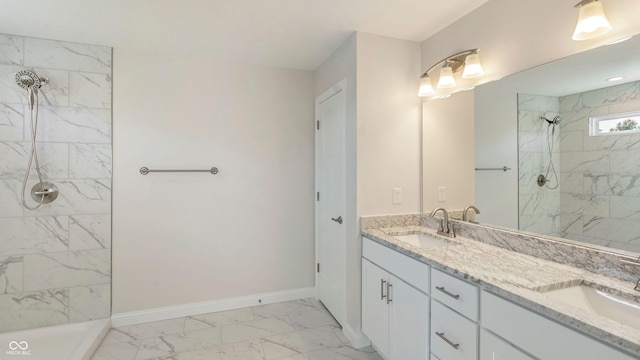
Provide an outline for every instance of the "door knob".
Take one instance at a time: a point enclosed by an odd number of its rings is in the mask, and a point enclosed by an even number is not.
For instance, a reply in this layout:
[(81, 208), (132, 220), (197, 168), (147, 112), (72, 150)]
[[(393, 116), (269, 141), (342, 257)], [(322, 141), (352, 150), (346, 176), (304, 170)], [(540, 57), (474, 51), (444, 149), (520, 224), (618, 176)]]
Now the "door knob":
[(331, 218), (331, 220), (338, 223), (338, 224), (342, 224), (343, 222), (343, 220), (341, 216), (337, 217), (339, 218)]

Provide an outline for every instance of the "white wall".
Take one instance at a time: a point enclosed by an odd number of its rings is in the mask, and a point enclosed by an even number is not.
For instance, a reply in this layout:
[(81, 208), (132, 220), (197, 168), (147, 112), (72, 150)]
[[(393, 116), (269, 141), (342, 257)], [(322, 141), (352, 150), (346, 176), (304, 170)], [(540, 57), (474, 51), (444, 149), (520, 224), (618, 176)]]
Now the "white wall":
[[(420, 74), (420, 49), (418, 43), (363, 33), (358, 33), (357, 44), (357, 80), (358, 84), (357, 103), (358, 133), (358, 216), (420, 212), (420, 99), (417, 95), (418, 78)], [(392, 188), (402, 188), (402, 203), (398, 205), (392, 204)]]
[[(469, 185), (469, 181), (473, 181), (474, 175), (474, 113), (473, 106), (458, 106), (460, 102), (467, 104), (474, 104), (474, 93), (470, 91), (456, 93), (447, 99), (440, 99), (423, 103), (422, 110), (423, 132), (423, 212), (429, 212), (437, 207), (443, 207), (449, 210), (461, 210), (474, 203), (474, 187)], [(439, 201), (437, 189), (443, 185), (446, 189), (446, 201)]]
[[(509, 166), (510, 171), (480, 171), (475, 174), (475, 203), (482, 213), (476, 217), (477, 221), (514, 228), (518, 228), (518, 173), (517, 100), (517, 93), (514, 89), (512, 83), (507, 80), (489, 83), (475, 89), (475, 166), (484, 168)], [(471, 178), (468, 186), (474, 186)]]
[[(549, 0), (530, 1), (492, 0), (423, 42), (421, 46), (421, 57), (422, 69), (426, 69), (439, 60), (453, 53), (472, 48), (478, 48), (485, 73), (480, 83), (499, 79), (510, 74), (609, 43), (614, 40), (640, 32), (640, 24), (632, 14), (640, 13), (640, 2), (636, 0), (603, 1), (604, 8), (614, 30), (600, 39), (578, 42), (571, 40), (578, 14), (572, 3)], [(486, 142), (475, 142), (476, 166), (488, 166), (481, 154), (488, 154), (488, 159), (499, 166), (507, 165), (517, 170), (516, 117), (504, 117), (506, 112), (495, 113), (496, 117), (486, 116), (503, 125), (499, 131), (506, 136)], [(476, 174), (477, 180), (490, 186), (498, 192), (476, 191), (476, 203), (489, 203), (494, 207), (502, 206), (514, 215), (498, 223), (517, 228), (517, 172)], [(513, 101), (513, 110), (517, 106), (515, 96), (496, 88), (493, 95), (485, 91), (483, 95), (476, 89), (475, 103), (479, 104), (488, 96), (497, 101), (496, 96), (501, 96), (506, 101)], [(460, 96), (455, 107), (473, 107), (474, 103)], [(477, 125), (475, 132), (481, 136), (490, 130)], [(483, 214), (477, 217), (481, 221), (490, 215), (481, 207)], [(474, 187), (474, 179), (469, 177), (467, 187)], [(485, 147), (500, 150), (490, 153)], [(509, 147), (495, 146), (502, 142)]]
[[(157, 55), (119, 48), (114, 50), (114, 174), (113, 219), (113, 314), (269, 292), (310, 287), (314, 285), (314, 117), (313, 72), (281, 69), (218, 62), (203, 58)], [(159, 169), (220, 168), (220, 174), (150, 174), (144, 177), (138, 172), (141, 165)]]

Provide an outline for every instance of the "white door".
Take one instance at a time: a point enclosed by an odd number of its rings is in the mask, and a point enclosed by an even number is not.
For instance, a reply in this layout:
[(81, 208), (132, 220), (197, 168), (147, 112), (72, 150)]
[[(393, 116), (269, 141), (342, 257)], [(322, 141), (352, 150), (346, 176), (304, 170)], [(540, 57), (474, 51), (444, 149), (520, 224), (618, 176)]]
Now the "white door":
[(345, 157), (346, 103), (345, 87), (346, 83), (343, 81), (316, 99), (316, 191), (316, 245), (317, 275), (316, 280), (318, 297), (339, 323), (343, 324), (345, 319), (346, 305), (346, 267), (345, 196), (346, 180)]

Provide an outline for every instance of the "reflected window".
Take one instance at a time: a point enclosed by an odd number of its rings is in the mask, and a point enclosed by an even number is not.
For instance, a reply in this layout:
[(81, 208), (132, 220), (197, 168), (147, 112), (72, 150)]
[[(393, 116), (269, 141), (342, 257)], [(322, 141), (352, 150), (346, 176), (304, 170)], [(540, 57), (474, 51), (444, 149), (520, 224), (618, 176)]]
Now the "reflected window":
[(590, 136), (596, 136), (613, 135), (635, 133), (640, 132), (640, 111), (631, 112), (589, 117), (590, 125)]

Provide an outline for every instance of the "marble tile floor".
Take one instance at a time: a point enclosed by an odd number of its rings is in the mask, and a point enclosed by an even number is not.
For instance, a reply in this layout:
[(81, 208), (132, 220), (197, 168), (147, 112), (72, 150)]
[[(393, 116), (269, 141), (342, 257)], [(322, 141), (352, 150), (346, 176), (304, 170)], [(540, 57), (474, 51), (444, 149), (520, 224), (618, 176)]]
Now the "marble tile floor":
[(121, 327), (111, 329), (94, 355), (91, 360), (258, 360), (382, 360), (372, 347), (357, 350), (351, 347), (341, 331), (338, 324), (320, 302), (313, 298), (305, 299), (221, 312), (213, 313)]

